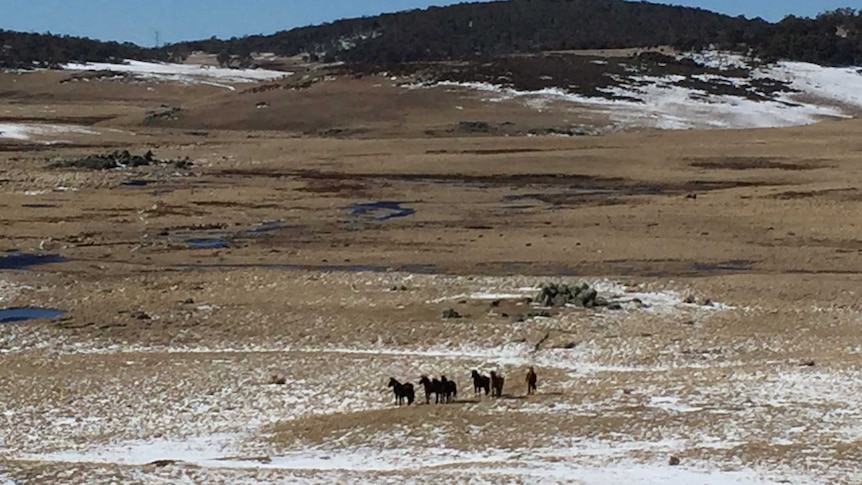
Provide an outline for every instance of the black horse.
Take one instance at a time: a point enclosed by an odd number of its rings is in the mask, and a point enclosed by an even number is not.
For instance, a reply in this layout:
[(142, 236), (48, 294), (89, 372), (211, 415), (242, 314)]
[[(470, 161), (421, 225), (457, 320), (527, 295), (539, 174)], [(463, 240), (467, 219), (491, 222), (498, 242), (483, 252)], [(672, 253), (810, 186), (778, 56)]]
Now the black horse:
[(533, 367), (534, 366), (530, 366), (527, 373), (526, 372), (525, 381), (527, 384), (527, 394), (529, 395), (535, 393), (537, 389), (537, 375)]
[(455, 382), (447, 379), (445, 375), (441, 375), (441, 381), (440, 379), (441, 386), (446, 402), (451, 402), (457, 395), (457, 386)]
[(405, 398), (408, 405), (412, 404), (415, 398), (415, 394), (413, 386), (411, 383), (406, 383), (402, 384), (394, 378), (391, 377), (387, 387), (392, 387), (396, 400), (396, 404), (400, 406)]
[(475, 394), (480, 394), (482, 389), (487, 396), (490, 391), (490, 378), (481, 374), (476, 370), (474, 368), (471, 373), (473, 381)]
[(435, 405), (443, 400), (444, 392), (441, 381), (435, 378), (429, 379), (427, 375), (422, 375), (419, 382), (424, 388), (426, 400), (426, 404), (430, 404), (430, 395), (435, 393)]
[(490, 382), (492, 389), (492, 396), (501, 397), (504, 384), (504, 376), (496, 374), (493, 370), (490, 373)]

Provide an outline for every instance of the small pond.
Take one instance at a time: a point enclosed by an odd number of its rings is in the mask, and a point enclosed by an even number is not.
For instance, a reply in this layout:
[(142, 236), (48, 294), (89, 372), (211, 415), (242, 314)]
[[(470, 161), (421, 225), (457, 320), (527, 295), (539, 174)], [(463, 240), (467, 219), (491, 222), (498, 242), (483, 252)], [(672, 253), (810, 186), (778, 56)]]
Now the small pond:
[(15, 308), (10, 308), (0, 309), (0, 323), (6, 323), (23, 321), (37, 319), (42, 319), (55, 318), (64, 314), (64, 312), (59, 310), (39, 307), (17, 307)]

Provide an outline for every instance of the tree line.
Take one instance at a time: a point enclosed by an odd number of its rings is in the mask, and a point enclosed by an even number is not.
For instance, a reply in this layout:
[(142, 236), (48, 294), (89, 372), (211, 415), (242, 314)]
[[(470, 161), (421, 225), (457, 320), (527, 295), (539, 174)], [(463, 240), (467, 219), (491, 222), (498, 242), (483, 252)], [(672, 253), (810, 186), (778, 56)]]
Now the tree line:
[(105, 42), (84, 37), (75, 37), (66, 35), (40, 34), (0, 30), (0, 67), (10, 69), (28, 69), (40, 67), (56, 67), (62, 64), (73, 62), (120, 62), (124, 59), (168, 61), (167, 51), (163, 50), (144, 48), (132, 43)]
[(145, 48), (130, 43), (102, 42), (85, 38), (0, 31), (0, 67), (49, 66), (72, 61), (113, 61), (124, 59), (179, 61), (195, 50), (216, 54), (221, 65), (250, 66), (252, 52), (268, 52), (285, 56), (304, 55), (313, 60), (384, 64), (461, 59), (553, 50), (641, 47), (668, 45), (686, 50), (712, 47), (753, 54), (769, 61), (783, 59), (804, 61), (827, 65), (852, 65), (862, 63), (862, 12), (849, 8), (825, 12), (814, 18), (787, 17), (779, 22), (771, 23), (759, 18), (731, 17), (702, 9), (617, 0), (510, 0), (482, 3), (468, 3), (337, 21), (316, 26), (302, 27), (271, 34), (176, 43), (157, 48)]

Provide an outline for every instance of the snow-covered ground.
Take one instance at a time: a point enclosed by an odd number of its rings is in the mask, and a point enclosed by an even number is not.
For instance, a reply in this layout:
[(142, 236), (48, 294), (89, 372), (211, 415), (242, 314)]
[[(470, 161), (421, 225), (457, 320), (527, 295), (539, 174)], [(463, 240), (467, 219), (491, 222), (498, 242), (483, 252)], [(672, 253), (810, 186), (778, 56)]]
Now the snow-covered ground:
[[(680, 291), (671, 289), (662, 289), (652, 290), (643, 285), (636, 287), (629, 287), (614, 281), (604, 279), (585, 281), (589, 286), (595, 289), (601, 297), (612, 303), (620, 303), (625, 311), (642, 310), (652, 313), (660, 313), (669, 314), (689, 310), (723, 310), (734, 308), (721, 302), (710, 302), (706, 305), (688, 302), (685, 297)], [(513, 299), (522, 299), (528, 297), (536, 297), (540, 291), (541, 287), (523, 286), (506, 292), (502, 292), (487, 288), (480, 288), (470, 293), (461, 293), (453, 295), (446, 295), (426, 301), (428, 303), (438, 303), (463, 299), (482, 300)]]
[(778, 81), (795, 92), (779, 92), (764, 100), (756, 100), (734, 95), (720, 95), (679, 84), (688, 79), (680, 75), (658, 76), (643, 76), (634, 72), (618, 80), (619, 84), (603, 91), (624, 98), (589, 97), (571, 93), (558, 87), (532, 91), (523, 91), (487, 83), (439, 82), (438, 86), (457, 87), (486, 93), (488, 101), (520, 100), (529, 106), (542, 110), (550, 103), (570, 104), (573, 109), (584, 109), (606, 115), (611, 121), (611, 126), (603, 127), (608, 130), (642, 127), (667, 129), (718, 128), (757, 128), (807, 125), (827, 118), (846, 118), (862, 108), (862, 68), (835, 68), (800, 62), (782, 62), (750, 68), (750, 61), (741, 56), (707, 52), (685, 56), (706, 66), (723, 70), (739, 67), (750, 70), (748, 78), (717, 75), (692, 76), (696, 80), (739, 87), (751, 92), (758, 91), (751, 83), (767, 79)]
[[(824, 484), (862, 477), (858, 472), (826, 463), (834, 440), (851, 443), (862, 435), (857, 424), (862, 417), (862, 369), (809, 367), (744, 360), (730, 353), (719, 361), (673, 360), (658, 363), (620, 360), (643, 343), (589, 337), (573, 349), (548, 348), (536, 353), (529, 342), (493, 346), (479, 340), (429, 348), (356, 342), (355, 348), (323, 344), (316, 348), (281, 346), (206, 348), (91, 347), (58, 343), (35, 352), (35, 361), (48, 358), (67, 373), (43, 375), (38, 379), (11, 369), (17, 386), (35, 391), (62, 389), (65, 397), (28, 400), (0, 399), (0, 452), (17, 467), (34, 465), (45, 472), (45, 482), (57, 482), (58, 473), (78, 473), (62, 477), (61, 483), (109, 483), (113, 480), (147, 483), (413, 483), (438, 479), (458, 483), (515, 483), (772, 485), (778, 483)], [(596, 311), (594, 317), (608, 320), (742, 317), (749, 309), (730, 305), (686, 303), (682, 291), (658, 285), (623, 285), (606, 279), (589, 282), (610, 299), (638, 299), (643, 303), (615, 311)], [(384, 384), (389, 373), (411, 376), (456, 368), (463, 402), (455, 406), (409, 409), (409, 426), (400, 423)], [(421, 286), (423, 302), (466, 298), (480, 300), (534, 296), (539, 289), (525, 278), (449, 278), (437, 287)], [(513, 379), (526, 365), (535, 365), (543, 376), (537, 398), (472, 399), (466, 374), (469, 368), (498, 369)], [(336, 433), (317, 441), (269, 441), (274, 423), (328, 427)], [(738, 458), (765, 444), (778, 447), (774, 462)], [(565, 315), (550, 319), (555, 326), (588, 325), (588, 312), (573, 310), (571, 323)], [(515, 431), (535, 440), (502, 444), (495, 438)], [(368, 294), (387, 295), (392, 282), (370, 281)], [(271, 371), (286, 376), (286, 385), (266, 384)], [(0, 285), (0, 294), (13, 299), (16, 287)], [(679, 466), (668, 465), (669, 456), (682, 456)], [(533, 419), (561, 426), (530, 426)], [(589, 426), (603, 419), (610, 420), (607, 428)], [(162, 466), (147, 465), (160, 460), (175, 462)], [(10, 479), (28, 475), (11, 471)], [(346, 440), (355, 433), (359, 442)]]
[[(534, 414), (553, 421), (556, 416), (630, 415), (639, 411), (625, 405), (640, 401), (659, 412), (650, 440), (628, 434), (635, 429), (599, 437), (555, 432), (551, 427), (539, 446), (524, 448), (499, 447), (491, 443), (472, 451), (451, 445), (461, 425), (438, 429), (429, 435), (427, 431), (385, 431), (368, 437), (359, 445), (343, 445), (336, 440), (319, 445), (289, 447), (287, 451), (261, 444), (248, 445), (241, 425), (235, 431), (198, 434), (197, 421), (210, 419), (205, 409), (186, 422), (190, 435), (118, 440), (98, 446), (70, 446), (58, 451), (14, 455), (19, 459), (45, 463), (60, 462), (65, 468), (79, 464), (127, 466), (134, 470), (158, 460), (175, 461), (166, 470), (199, 467), (208, 478), (243, 477), (250, 483), (283, 483), (274, 477), (293, 483), (321, 483), (334, 474), (347, 474), (366, 483), (387, 483), (396, 477), (409, 483), (422, 476), (449, 477), (454, 480), (470, 478), (471, 483), (603, 483), (750, 485), (789, 483), (824, 484), (852, 478), (845, 470), (833, 470), (820, 476), (806, 467), (790, 468), (765, 461), (753, 468), (721, 455), (764, 440), (777, 446), (806, 446), (827, 436), (850, 441), (858, 438), (844, 432), (853, 428), (861, 410), (859, 399), (844, 400), (846, 383), (861, 383), (858, 371), (840, 376), (800, 369), (763, 380), (756, 375), (731, 374), (726, 385), (703, 388), (686, 396), (671, 396), (649, 386), (670, 384), (658, 373), (641, 376), (639, 393), (596, 403), (587, 398), (566, 400), (527, 402), (510, 401), (465, 405), (514, 418), (519, 414)], [(105, 417), (95, 416), (86, 418), (53, 418), (53, 427), (40, 426), (36, 432), (41, 435), (85, 436), (88, 427), (106, 433)], [(165, 416), (164, 420), (188, 419), (187, 409), (199, 406), (187, 396), (181, 408)], [(279, 408), (271, 408), (258, 398), (245, 406), (278, 417)], [(686, 419), (704, 419), (705, 426), (700, 433), (684, 432)], [(710, 459), (684, 458), (681, 466), (668, 466), (666, 457), (690, 453)], [(261, 422), (238, 421), (250, 433)], [(274, 474), (269, 480), (249, 478), (262, 471)], [(661, 414), (691, 416), (668, 421), (661, 419)], [(821, 459), (816, 448), (807, 452), (814, 461)], [(817, 416), (816, 429), (805, 426)], [(281, 406), (281, 412), (294, 412), (290, 406)]]
[[(513, 480), (519, 483), (572, 483), (590, 485), (621, 483), (640, 485), (687, 485), (696, 483), (700, 485), (770, 485), (783, 483), (766, 478), (750, 468), (720, 469), (705, 463), (695, 463), (674, 467), (659, 462), (643, 463), (625, 459), (631, 451), (675, 448), (680, 444), (632, 443), (622, 446), (593, 441), (578, 442), (566, 447), (539, 448), (520, 453), (492, 448), (481, 452), (465, 452), (442, 447), (427, 447), (419, 449), (380, 449), (373, 446), (365, 446), (342, 450), (315, 449), (296, 452), (273, 458), (257, 459), (224, 459), (230, 456), (224, 446), (217, 441), (196, 440), (183, 443), (131, 443), (115, 449), (105, 449), (90, 455), (64, 453), (39, 457), (48, 462), (143, 465), (172, 457), (185, 464), (207, 468), (217, 473), (228, 474), (252, 469), (285, 472), (303, 472), (311, 475), (303, 479), (294, 476), (295, 483), (315, 483), (334, 472), (354, 474), (374, 483), (390, 483), (382, 479), (371, 480), (372, 474), (387, 474), (390, 479), (399, 478), (407, 483), (415, 483), (409, 476), (425, 473), (441, 474), (448, 481), (469, 478), (471, 483), (505, 483)], [(805, 477), (808, 484), (822, 483), (810, 477)]]
[(226, 87), (230, 83), (242, 83), (255, 82), (278, 79), (293, 74), (288, 72), (260, 69), (233, 69), (201, 65), (147, 62), (128, 60), (122, 64), (102, 63), (71, 63), (63, 65), (63, 69), (77, 71), (112, 71), (132, 74), (142, 79), (176, 81), (187, 83), (206, 83)]
[[(0, 139), (10, 139), (24, 141), (42, 137), (54, 137), (61, 136), (65, 134), (98, 134), (94, 130), (74, 125), (52, 124), (22, 123), (0, 123)], [(64, 140), (52, 139), (51, 142), (56, 143), (62, 142)]]

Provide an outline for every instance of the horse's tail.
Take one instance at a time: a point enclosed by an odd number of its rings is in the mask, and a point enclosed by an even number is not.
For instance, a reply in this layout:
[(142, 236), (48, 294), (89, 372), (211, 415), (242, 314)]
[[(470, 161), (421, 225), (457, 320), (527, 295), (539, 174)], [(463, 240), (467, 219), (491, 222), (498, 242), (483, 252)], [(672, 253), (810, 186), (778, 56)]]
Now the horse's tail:
[(453, 397), (457, 397), (457, 386), (453, 381), (452, 384)]

